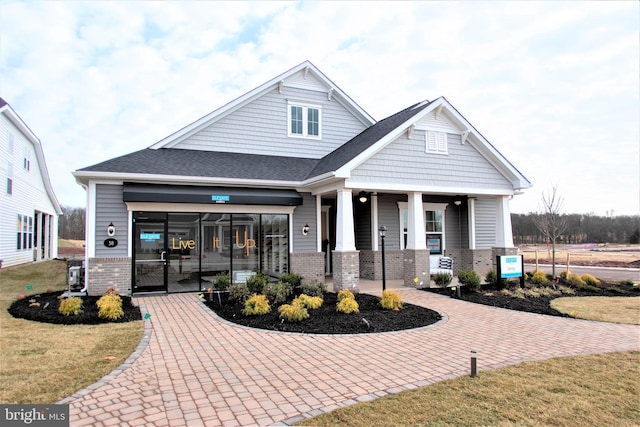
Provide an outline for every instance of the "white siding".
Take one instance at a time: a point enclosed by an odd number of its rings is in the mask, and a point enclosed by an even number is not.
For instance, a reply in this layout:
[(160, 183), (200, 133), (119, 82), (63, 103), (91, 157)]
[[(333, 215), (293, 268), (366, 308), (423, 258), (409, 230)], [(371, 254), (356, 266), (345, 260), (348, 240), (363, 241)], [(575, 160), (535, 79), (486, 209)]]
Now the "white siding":
[[(25, 215), (33, 218), (35, 233), (36, 210), (52, 216), (52, 229), (55, 233), (53, 237), (51, 256), (57, 256), (57, 216), (55, 208), (48, 195), (33, 144), (4, 114), (0, 114), (0, 257), (3, 261), (3, 267), (34, 261), (34, 248), (17, 250), (17, 221), (18, 215)], [(8, 164), (12, 164), (12, 175), (13, 185), (12, 194), (7, 194)], [(13, 151), (9, 153), (9, 134), (13, 135)], [(24, 168), (24, 162), (25, 156), (29, 161), (29, 170)]]
[(469, 143), (462, 144), (460, 135), (448, 134), (448, 155), (427, 153), (425, 149), (425, 131), (415, 131), (409, 140), (406, 133), (388, 145), (364, 163), (352, 171), (352, 177), (356, 182), (371, 183), (380, 182), (402, 184), (447, 187), (463, 187), (467, 188), (512, 190), (512, 184), (501, 174)]
[[(128, 221), (128, 213), (126, 205), (123, 201), (123, 185), (110, 185), (98, 184), (96, 187), (96, 211), (95, 228), (96, 240), (95, 257), (126, 257), (128, 254), (128, 230), (130, 225)], [(114, 248), (108, 248), (104, 245), (104, 241), (108, 238), (107, 233), (107, 228), (111, 222), (116, 228), (116, 235), (113, 237), (118, 241), (118, 245)]]
[[(364, 130), (365, 126), (342, 105), (336, 98), (328, 99), (327, 91), (307, 90), (301, 88), (284, 86), (280, 94), (277, 88), (222, 118), (176, 145), (175, 148), (270, 155), (311, 158), (321, 158)], [(322, 140), (288, 137), (287, 108), (288, 101), (320, 105), (322, 109)]]

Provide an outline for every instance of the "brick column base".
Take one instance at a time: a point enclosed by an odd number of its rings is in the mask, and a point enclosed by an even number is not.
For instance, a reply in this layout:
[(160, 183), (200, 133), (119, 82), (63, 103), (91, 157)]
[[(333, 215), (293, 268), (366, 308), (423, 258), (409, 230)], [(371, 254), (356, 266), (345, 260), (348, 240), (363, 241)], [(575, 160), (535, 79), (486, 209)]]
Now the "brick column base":
[(343, 289), (347, 289), (355, 293), (359, 292), (359, 251), (352, 251), (344, 252), (332, 251), (333, 269), (333, 291), (338, 292)]
[(410, 286), (414, 287), (423, 286), (429, 286), (430, 280), (429, 249), (422, 250), (406, 249), (404, 251), (404, 276), (403, 278), (405, 286)]
[(324, 252), (307, 252), (305, 253), (294, 253), (290, 254), (290, 260), (291, 272), (300, 275), (303, 279), (303, 283), (317, 282), (324, 283), (325, 260), (325, 256)]

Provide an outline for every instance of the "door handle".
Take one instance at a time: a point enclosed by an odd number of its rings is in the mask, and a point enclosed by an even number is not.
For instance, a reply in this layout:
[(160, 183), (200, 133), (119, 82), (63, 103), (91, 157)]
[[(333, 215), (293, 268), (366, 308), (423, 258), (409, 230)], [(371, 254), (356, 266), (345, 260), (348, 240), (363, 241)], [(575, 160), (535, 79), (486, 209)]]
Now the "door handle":
[(161, 258), (160, 256), (161, 261), (166, 262), (166, 251), (164, 250), (162, 251), (161, 252)]

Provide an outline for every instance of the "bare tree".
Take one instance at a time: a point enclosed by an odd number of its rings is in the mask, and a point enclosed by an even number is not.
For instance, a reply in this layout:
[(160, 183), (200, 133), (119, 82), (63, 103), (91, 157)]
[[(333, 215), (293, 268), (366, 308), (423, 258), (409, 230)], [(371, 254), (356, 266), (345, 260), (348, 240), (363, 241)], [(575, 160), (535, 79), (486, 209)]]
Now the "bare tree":
[(563, 203), (563, 198), (558, 194), (557, 187), (553, 187), (549, 192), (542, 194), (542, 214), (533, 217), (534, 224), (552, 246), (552, 274), (554, 278), (556, 277), (555, 264), (556, 246), (556, 242), (564, 232), (567, 226), (567, 217), (561, 214)]

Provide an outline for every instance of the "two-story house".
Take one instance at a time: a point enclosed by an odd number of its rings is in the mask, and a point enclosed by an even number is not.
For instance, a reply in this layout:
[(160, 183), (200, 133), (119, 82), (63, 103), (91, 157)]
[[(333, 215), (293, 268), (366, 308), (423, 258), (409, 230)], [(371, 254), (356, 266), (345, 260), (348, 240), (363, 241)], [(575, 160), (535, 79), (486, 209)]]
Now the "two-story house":
[(379, 227), (386, 226), (386, 278), (404, 280), (406, 284), (429, 283), (430, 256), (445, 254), (455, 259), (455, 269), (474, 269), (482, 274), (492, 268), (496, 254), (514, 253), (508, 200), (531, 183), (481, 135), (444, 97), (420, 102), (377, 122), (308, 60), (145, 149), (75, 171), (76, 181), (88, 191), (86, 281), (89, 293), (98, 294), (115, 285), (122, 293), (195, 291), (209, 288), (216, 275), (226, 270), (236, 283), (259, 271), (275, 277), (295, 271), (309, 281), (333, 276), (334, 289), (357, 289), (360, 278), (380, 280), (382, 273)]
[(40, 140), (35, 135), (7, 102), (0, 97), (0, 178), (2, 182), (0, 201), (0, 266), (5, 267), (56, 258), (58, 254), (58, 218), (62, 212), (51, 185)]

